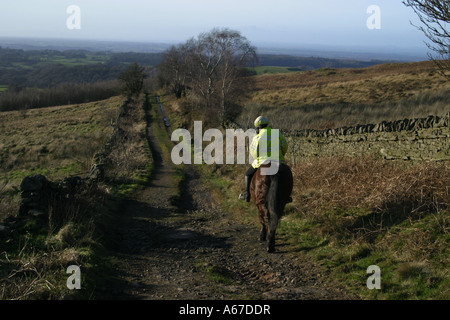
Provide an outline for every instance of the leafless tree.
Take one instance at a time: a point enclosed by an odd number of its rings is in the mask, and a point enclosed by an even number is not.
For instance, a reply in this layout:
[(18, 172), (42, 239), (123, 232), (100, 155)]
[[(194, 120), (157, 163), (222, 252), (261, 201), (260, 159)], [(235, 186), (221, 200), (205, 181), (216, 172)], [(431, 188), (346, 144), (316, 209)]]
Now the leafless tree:
[(119, 75), (118, 79), (122, 84), (122, 88), (121, 88), (123, 95), (130, 97), (134, 95), (139, 95), (142, 90), (144, 81), (147, 76), (145, 72), (145, 68), (141, 66), (137, 63), (133, 63), (125, 70)]
[(256, 50), (245, 37), (237, 31), (226, 29), (214, 29), (209, 32), (200, 34), (197, 38), (192, 38), (182, 45), (174, 47), (167, 51), (159, 68), (164, 78), (168, 79), (174, 88), (181, 86), (185, 89), (189, 88), (194, 93), (202, 98), (208, 110), (217, 109), (223, 124), (227, 116), (227, 104), (239, 89), (235, 81), (243, 75), (242, 69), (256, 63)]
[(163, 53), (163, 59), (158, 68), (158, 75), (161, 86), (169, 86), (177, 98), (181, 98), (185, 92), (188, 79), (188, 69), (190, 64), (189, 59), (191, 59), (190, 55), (190, 51), (187, 44), (185, 44), (178, 46), (172, 46), (170, 49)]
[(249, 63), (255, 63), (257, 59), (255, 48), (251, 46), (249, 42), (237, 32), (229, 30), (214, 30), (212, 33), (212, 40), (215, 40), (216, 45), (223, 56), (223, 62), (217, 72), (219, 89), (220, 91), (220, 106), (223, 117), (226, 117), (226, 102), (231, 94), (233, 94), (238, 89), (236, 86), (236, 81), (242, 73), (242, 68), (249, 65)]
[(429, 56), (438, 66), (442, 74), (443, 74), (450, 79), (450, 75), (446, 72), (450, 71), (450, 34), (449, 30), (450, 24), (450, 0), (404, 0), (403, 3), (407, 6), (412, 8), (419, 18), (423, 25), (416, 27), (424, 33), (430, 42), (426, 43), (429, 49), (433, 51), (436, 55), (429, 54)]

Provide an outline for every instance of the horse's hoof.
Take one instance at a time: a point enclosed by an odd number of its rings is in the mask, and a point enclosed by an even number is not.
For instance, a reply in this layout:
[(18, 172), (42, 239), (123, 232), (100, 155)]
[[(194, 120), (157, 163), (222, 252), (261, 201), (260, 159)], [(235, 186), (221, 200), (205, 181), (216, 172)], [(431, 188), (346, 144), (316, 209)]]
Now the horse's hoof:
[(267, 240), (267, 235), (264, 233), (260, 233), (259, 237), (259, 241), (264, 242)]

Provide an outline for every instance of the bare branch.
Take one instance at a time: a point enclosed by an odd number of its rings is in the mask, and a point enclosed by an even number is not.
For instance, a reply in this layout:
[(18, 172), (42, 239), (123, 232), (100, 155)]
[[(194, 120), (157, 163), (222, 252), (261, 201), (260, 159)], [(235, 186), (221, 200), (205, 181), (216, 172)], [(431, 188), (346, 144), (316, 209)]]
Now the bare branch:
[(450, 78), (450, 74), (447, 73), (450, 71), (450, 33), (449, 29), (450, 25), (450, 2), (447, 0), (404, 0), (403, 3), (407, 6), (412, 8), (424, 26), (415, 26), (424, 33), (424, 35), (431, 41), (426, 43), (427, 47), (434, 52), (438, 55), (436, 56), (429, 54), (430, 59), (434, 61), (443, 75)]

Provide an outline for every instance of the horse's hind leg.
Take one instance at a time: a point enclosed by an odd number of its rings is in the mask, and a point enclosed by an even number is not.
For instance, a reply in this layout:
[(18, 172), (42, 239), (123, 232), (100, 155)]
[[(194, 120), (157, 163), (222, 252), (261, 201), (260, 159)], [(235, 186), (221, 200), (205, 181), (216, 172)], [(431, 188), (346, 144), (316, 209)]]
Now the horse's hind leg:
[(266, 225), (262, 224), (264, 225), (261, 225), (259, 240), (262, 242), (266, 241), (267, 239), (267, 229)]
[(274, 230), (270, 230), (268, 236), (268, 247), (267, 251), (270, 253), (276, 252), (275, 251), (275, 235), (276, 231)]
[(260, 232), (259, 240), (262, 241), (266, 241), (268, 225), (266, 220), (267, 210), (264, 205), (260, 205), (258, 209), (259, 213), (259, 219), (261, 227)]
[(273, 253), (275, 250), (275, 240), (276, 232), (278, 221), (277, 215), (275, 214), (271, 214), (270, 218), (271, 218), (269, 223), (268, 226), (268, 251), (269, 253)]

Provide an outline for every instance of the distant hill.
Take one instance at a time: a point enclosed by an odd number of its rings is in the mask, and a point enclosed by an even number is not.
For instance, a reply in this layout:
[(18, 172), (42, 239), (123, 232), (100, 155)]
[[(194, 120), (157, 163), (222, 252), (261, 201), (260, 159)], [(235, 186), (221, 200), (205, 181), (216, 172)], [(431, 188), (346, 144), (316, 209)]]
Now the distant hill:
[(92, 52), (128, 52), (151, 53), (160, 53), (169, 48), (172, 44), (162, 43), (150, 43), (138, 42), (116, 41), (92, 40), (45, 39), (31, 38), (10, 38), (0, 37), (0, 46), (7, 48), (29, 50), (55, 50), (59, 51), (72, 50), (86, 50)]
[[(123, 67), (129, 63), (136, 62), (147, 67), (156, 67), (162, 60), (162, 52), (131, 52), (92, 51), (85, 49), (72, 47), (62, 50), (40, 47), (41, 49), (35, 44), (27, 49), (21, 48), (0, 47), (0, 86), (5, 87), (12, 84), (18, 87), (44, 87), (53, 86), (63, 83), (90, 83), (98, 81), (105, 81), (116, 79)], [(314, 57), (304, 57), (275, 54), (260, 54), (258, 65), (263, 66), (295, 68), (295, 71), (305, 71), (323, 68), (358, 68), (367, 67), (388, 62), (386, 61), (365, 61), (337, 59)]]
[(91, 83), (101, 81), (115, 80), (127, 64), (134, 62), (147, 66), (156, 66), (161, 60), (161, 54), (153, 53), (141, 53), (131, 52), (123, 53), (101, 52), (93, 52), (86, 50), (76, 49), (61, 51), (49, 49), (41, 50), (31, 50), (4, 48), (0, 47), (0, 86), (6, 87), (13, 85), (18, 88), (29, 87), (37, 87), (42, 88), (55, 86), (64, 83)]
[(315, 57), (305, 57), (276, 54), (260, 54), (258, 57), (258, 64), (262, 66), (291, 67), (301, 68), (306, 71), (328, 67), (329, 68), (360, 68), (369, 67), (374, 65), (387, 63), (395, 61), (386, 61), (378, 60), (366, 61), (350, 60), (338, 59)]

